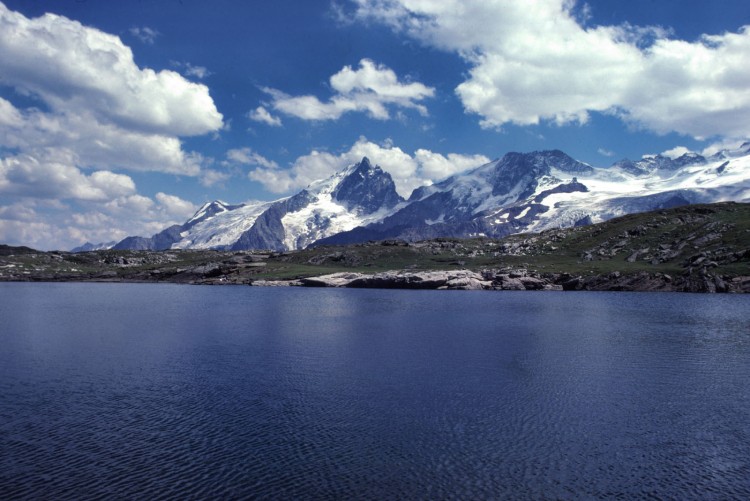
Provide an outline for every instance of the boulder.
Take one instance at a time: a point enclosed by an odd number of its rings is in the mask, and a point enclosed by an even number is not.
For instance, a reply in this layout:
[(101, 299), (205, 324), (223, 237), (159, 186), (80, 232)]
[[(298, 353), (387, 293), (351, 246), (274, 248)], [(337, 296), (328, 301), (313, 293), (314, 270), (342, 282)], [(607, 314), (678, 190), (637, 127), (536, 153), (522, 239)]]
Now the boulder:
[(523, 277), (519, 279), (522, 284), (526, 290), (543, 290), (547, 284), (544, 280), (538, 278), (532, 277), (526, 276), (528, 277)]

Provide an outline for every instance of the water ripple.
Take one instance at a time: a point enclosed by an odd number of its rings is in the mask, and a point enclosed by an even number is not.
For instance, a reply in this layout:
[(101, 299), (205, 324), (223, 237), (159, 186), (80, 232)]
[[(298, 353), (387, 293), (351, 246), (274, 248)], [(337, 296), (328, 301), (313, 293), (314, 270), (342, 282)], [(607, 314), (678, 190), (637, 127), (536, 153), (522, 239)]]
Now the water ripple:
[[(703, 316), (696, 312), (695, 296), (483, 294), (404, 293), (396, 291), (266, 291), (248, 288), (202, 288), (143, 286), (87, 286), (25, 289), (26, 295), (12, 294), (0, 283), (0, 315), (5, 323), (0, 339), (0, 491), (1, 499), (169, 499), (242, 498), (283, 499), (390, 499), (580, 498), (750, 499), (750, 347), (746, 299), (708, 297)], [(48, 306), (35, 313), (33, 330), (18, 297), (27, 297), (31, 290)]]

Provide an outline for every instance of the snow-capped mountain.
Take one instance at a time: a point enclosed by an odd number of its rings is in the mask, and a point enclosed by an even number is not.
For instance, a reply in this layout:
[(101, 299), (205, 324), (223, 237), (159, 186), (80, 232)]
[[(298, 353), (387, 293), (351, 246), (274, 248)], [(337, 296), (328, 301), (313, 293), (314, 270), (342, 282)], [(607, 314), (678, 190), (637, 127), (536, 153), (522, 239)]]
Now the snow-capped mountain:
[(162, 250), (171, 248), (220, 249), (260, 249), (285, 250), (302, 248), (320, 239), (380, 220), (389, 215), (405, 200), (397, 194), (392, 177), (377, 166), (373, 166), (366, 157), (361, 162), (354, 164), (326, 179), (315, 182), (294, 196), (270, 202), (256, 202), (233, 206), (219, 201), (204, 204), (185, 224), (170, 227), (151, 237), (129, 237), (115, 245), (115, 249)]
[(299, 193), (287, 199), (277, 201), (255, 220), (251, 228), (244, 232), (231, 249), (268, 249), (281, 250), (300, 249), (323, 238), (383, 219), (392, 213), (403, 200), (397, 193), (391, 176), (378, 166), (373, 166), (365, 156), (362, 161), (347, 168), (324, 180), (315, 182)]
[(597, 168), (576, 161), (560, 151), (547, 151), (524, 154), (510, 153), (500, 159), (445, 180), (432, 186), (415, 190), (409, 200), (410, 204), (382, 221), (322, 240), (318, 244), (339, 244), (393, 238), (416, 240), (446, 236), (468, 237), (473, 236), (501, 237), (514, 233), (540, 231), (551, 228), (595, 223), (626, 214), (695, 203), (727, 201), (750, 201), (750, 144), (745, 143), (739, 150), (722, 152), (709, 158), (690, 153), (675, 159), (659, 155), (646, 157), (636, 162), (624, 160), (608, 168)]
[(185, 224), (171, 227), (149, 238), (130, 237), (117, 244), (115, 248), (165, 249), (174, 248), (268, 249), (277, 250), (301, 249), (309, 245), (352, 243), (389, 238), (417, 240), (442, 236), (503, 236), (514, 233), (598, 222), (624, 214), (695, 203), (727, 201), (750, 201), (750, 142), (736, 150), (723, 151), (708, 158), (690, 152), (676, 159), (659, 155), (646, 157), (637, 161), (622, 160), (607, 168), (595, 167), (575, 160), (559, 150), (525, 153), (508, 153), (502, 158), (414, 191), (407, 201), (400, 197), (390, 176), (366, 158), (324, 180), (315, 182), (294, 196), (271, 202), (258, 202), (232, 206), (219, 201), (206, 204)]

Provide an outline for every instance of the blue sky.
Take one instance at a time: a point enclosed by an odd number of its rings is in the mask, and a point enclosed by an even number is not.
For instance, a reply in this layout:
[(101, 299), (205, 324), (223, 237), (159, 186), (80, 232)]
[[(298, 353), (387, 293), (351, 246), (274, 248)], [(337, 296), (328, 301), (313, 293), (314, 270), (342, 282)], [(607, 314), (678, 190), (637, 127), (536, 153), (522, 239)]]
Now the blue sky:
[(663, 152), (706, 151), (738, 144), (750, 134), (750, 22), (750, 5), (745, 1), (632, 0), (628, 2), (551, 0), (443, 1), (389, 0), (226, 1), (172, 0), (126, 2), (17, 0), (0, 3), (0, 242), (49, 249), (155, 233), (170, 224), (183, 222), (202, 202), (219, 199), (232, 203), (280, 198), (367, 155), (391, 173), (404, 197), (414, 188), (511, 152), (558, 148), (592, 165), (607, 166), (618, 160)]

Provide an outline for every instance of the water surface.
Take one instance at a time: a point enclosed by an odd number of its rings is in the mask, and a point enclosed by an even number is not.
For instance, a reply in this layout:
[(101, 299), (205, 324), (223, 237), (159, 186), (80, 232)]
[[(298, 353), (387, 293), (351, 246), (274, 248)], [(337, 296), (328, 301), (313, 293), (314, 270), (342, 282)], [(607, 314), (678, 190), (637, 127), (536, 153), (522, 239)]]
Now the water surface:
[(184, 286), (144, 284), (0, 284), (0, 289), (0, 498), (97, 498), (222, 497), (378, 499), (397, 498), (625, 498), (642, 497), (720, 499), (750, 497), (750, 297), (675, 294), (406, 291)]

